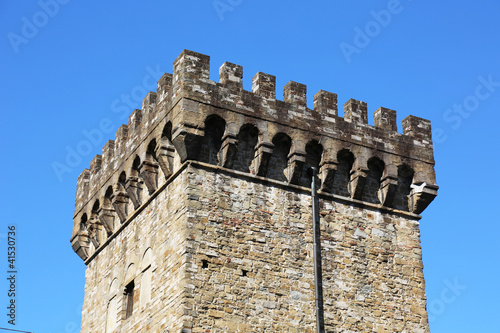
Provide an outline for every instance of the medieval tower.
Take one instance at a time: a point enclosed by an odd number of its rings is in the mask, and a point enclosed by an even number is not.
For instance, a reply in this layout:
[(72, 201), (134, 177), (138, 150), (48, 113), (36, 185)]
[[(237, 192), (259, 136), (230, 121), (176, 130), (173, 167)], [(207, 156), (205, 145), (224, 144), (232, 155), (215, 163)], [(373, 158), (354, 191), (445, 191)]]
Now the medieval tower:
[(314, 95), (314, 109), (306, 107), (306, 85), (290, 81), (283, 89), (283, 101), (276, 98), (275, 76), (259, 72), (253, 78), (251, 92), (242, 88), (243, 67), (226, 62), (219, 69), (219, 83), (209, 79), (209, 56), (184, 50), (173, 64), (173, 74), (164, 74), (158, 82), (157, 91), (148, 93), (140, 110), (132, 111), (128, 124), (119, 127), (114, 141), (110, 140), (78, 178), (73, 230), (71, 240), (72, 247), (86, 264), (86, 280), (81, 332), (314, 332), (316, 327), (311, 186), (310, 167), (316, 167), (320, 216), (325, 327), (327, 332), (429, 332), (419, 228), (420, 214), (437, 195), (430, 122), (414, 116), (403, 119), (402, 135), (397, 132), (396, 111), (380, 107), (374, 113), (374, 126), (368, 125), (367, 103), (351, 99), (344, 104), (344, 117), (338, 117), (337, 94), (321, 90)]

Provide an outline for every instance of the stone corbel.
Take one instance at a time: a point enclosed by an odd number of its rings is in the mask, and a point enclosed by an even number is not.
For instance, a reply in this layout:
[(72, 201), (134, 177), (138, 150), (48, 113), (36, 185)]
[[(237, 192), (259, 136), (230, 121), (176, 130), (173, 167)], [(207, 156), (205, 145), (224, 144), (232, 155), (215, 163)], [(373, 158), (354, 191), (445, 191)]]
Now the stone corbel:
[(394, 165), (387, 165), (384, 169), (381, 179), (380, 188), (378, 192), (378, 197), (382, 205), (389, 207), (391, 206), (397, 189), (398, 183), (398, 168)]
[(143, 180), (147, 188), (150, 195), (156, 191), (158, 184), (157, 185), (158, 173), (158, 163), (152, 161), (144, 160), (139, 167), (139, 175)]
[(128, 204), (128, 196), (126, 192), (122, 191), (114, 191), (111, 198), (112, 200), (112, 204), (122, 224), (126, 220), (128, 216), (127, 208)]
[(233, 134), (226, 134), (222, 139), (221, 149), (220, 154), (220, 158), (219, 160), (222, 166), (228, 168), (232, 168), (237, 148), (237, 136)]
[(363, 158), (357, 158), (354, 163), (350, 173), (349, 191), (351, 195), (351, 198), (361, 200), (363, 193), (366, 180), (368, 172), (367, 161)]
[(268, 165), (273, 152), (274, 145), (269, 142), (261, 142), (256, 149), (256, 154), (251, 164), (250, 171), (255, 174), (259, 176), (265, 177), (267, 173)]
[(175, 155), (175, 147), (168, 140), (162, 139), (160, 143), (157, 147), (155, 151), (156, 157), (166, 179), (168, 179), (173, 173), (173, 163)]
[(437, 195), (437, 191), (439, 187), (436, 185), (428, 184), (424, 182), (419, 184), (415, 184), (415, 183), (411, 185), (411, 191), (408, 197), (409, 209), (412, 213), (419, 214), (423, 212), (426, 208), (434, 199)]
[(139, 194), (140, 187), (139, 182), (139, 178), (134, 176), (131, 176), (126, 180), (125, 185), (125, 189), (134, 206), (135, 210), (136, 209), (141, 205)]
[(109, 237), (113, 232), (114, 230), (114, 221), (115, 217), (114, 214), (114, 210), (109, 208), (100, 208), (98, 212), (98, 217), (106, 232)]
[(100, 246), (99, 235), (100, 227), (99, 222), (96, 218), (91, 218), (88, 222), (88, 224), (89, 238), (92, 243), (93, 244), (95, 249), (99, 248)]
[(173, 136), (172, 142), (175, 148), (181, 159), (182, 163), (188, 160), (198, 160), (201, 145), (204, 131), (203, 130), (185, 126), (183, 127), (173, 133), (172, 138)]
[(320, 165), (319, 174), (321, 181), (321, 191), (330, 192), (332, 191), (332, 189), (334, 181), (335, 174), (337, 170), (337, 167), (338, 163), (334, 161), (327, 161), (325, 162), (324, 162)]
[(298, 184), (302, 174), (303, 167), (306, 161), (306, 151), (293, 151), (288, 157), (288, 166), (286, 170), (285, 174), (289, 182), (293, 184)]
[(89, 241), (89, 235), (87, 229), (82, 229), (84, 230), (79, 230), (72, 240), (71, 243), (73, 250), (84, 260), (88, 259), (89, 253), (88, 255)]

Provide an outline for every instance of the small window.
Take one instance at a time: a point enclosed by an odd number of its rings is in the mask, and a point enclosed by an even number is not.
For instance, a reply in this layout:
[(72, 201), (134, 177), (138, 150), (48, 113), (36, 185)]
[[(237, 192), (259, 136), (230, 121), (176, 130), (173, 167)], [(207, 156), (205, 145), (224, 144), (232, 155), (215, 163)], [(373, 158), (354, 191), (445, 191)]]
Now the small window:
[(125, 288), (125, 293), (124, 291), (126, 305), (125, 310), (126, 308), (125, 315), (125, 319), (129, 318), (132, 314), (133, 310), (134, 292), (134, 281), (131, 281)]

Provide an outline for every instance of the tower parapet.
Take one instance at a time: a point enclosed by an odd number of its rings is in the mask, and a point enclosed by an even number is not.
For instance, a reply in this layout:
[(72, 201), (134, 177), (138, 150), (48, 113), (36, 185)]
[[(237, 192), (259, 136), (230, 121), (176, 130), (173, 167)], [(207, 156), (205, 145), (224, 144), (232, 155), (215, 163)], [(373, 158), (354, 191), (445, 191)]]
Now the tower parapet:
[[(275, 76), (259, 72), (252, 78), (252, 91), (244, 90), (242, 84), (243, 70), (241, 66), (226, 62), (219, 69), (219, 83), (209, 79), (209, 56), (186, 50), (175, 60), (173, 74), (164, 74), (158, 82), (157, 92), (151, 92), (144, 98), (141, 110), (137, 109), (130, 114), (128, 125), (122, 125), (116, 132), (115, 140), (108, 141), (100, 154), (91, 161), (90, 170), (84, 170), (78, 179), (72, 241), (74, 250), (85, 260), (115, 232), (187, 161), (199, 161), (245, 172), (258, 177), (267, 177), (288, 184), (308, 186), (306, 171), (311, 165), (320, 167), (320, 190), (324, 193), (377, 205), (384, 209), (405, 211), (419, 215), (437, 195), (430, 121), (413, 116), (403, 119), (403, 134), (397, 132), (396, 111), (381, 107), (373, 113), (375, 126), (368, 125), (367, 106), (365, 102), (351, 99), (344, 104), (344, 118), (338, 116), (337, 95), (323, 90), (314, 95), (314, 109), (307, 108), (306, 85), (291, 81), (283, 88), (283, 101), (276, 98)], [(277, 141), (281, 136), (290, 142), (282, 170), (274, 170), (277, 166), (269, 161), (276, 159)], [(339, 167), (345, 160), (349, 166), (339, 171)], [(93, 238), (95, 246), (89, 250)]]

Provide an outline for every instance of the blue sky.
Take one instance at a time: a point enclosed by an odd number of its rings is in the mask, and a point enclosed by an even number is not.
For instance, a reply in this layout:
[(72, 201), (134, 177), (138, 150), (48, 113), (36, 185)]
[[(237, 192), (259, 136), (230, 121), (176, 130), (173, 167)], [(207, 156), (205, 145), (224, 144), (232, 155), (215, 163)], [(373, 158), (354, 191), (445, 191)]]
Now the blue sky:
[[(128, 114), (141, 105), (143, 91), (156, 89), (153, 83), (165, 72), (172, 72), (172, 62), (184, 48), (211, 55), (211, 78), (218, 81), (218, 68), (225, 60), (244, 66), (244, 88), (250, 90), (252, 76), (259, 71), (277, 75), (277, 97), (289, 79), (308, 85), (308, 104), (312, 108), (312, 96), (320, 89), (338, 93), (340, 106), (350, 98), (367, 101), (370, 115), (380, 106), (398, 110), (399, 132), (402, 119), (410, 114), (431, 120), (434, 132), (436, 169), (440, 195), (423, 214), (421, 228), (425, 278), (432, 332), (498, 332), (500, 254), (496, 235), (499, 219), (495, 212), (498, 196), (496, 189), (499, 159), (500, 51), (500, 3), (494, 0), (472, 1), (426, 1), (422, 0), (358, 1), (275, 1), (245, 0), (81, 2), (68, 0), (25, 0), (0, 2), (0, 54), (2, 118), (0, 147), (3, 157), (0, 166), (0, 197), (3, 211), (0, 227), (0, 276), (7, 276), (6, 232), (10, 224), (17, 228), (17, 320), (14, 328), (42, 333), (78, 333), (83, 295), (85, 266), (69, 245), (77, 177), (122, 123), (127, 123)], [(0, 278), (0, 306), (6, 314), (8, 302), (6, 278)], [(0, 327), (10, 327), (5, 314), (1, 313)], [(101, 133), (89, 140), (88, 133)], [(71, 151), (78, 153), (70, 159)]]

